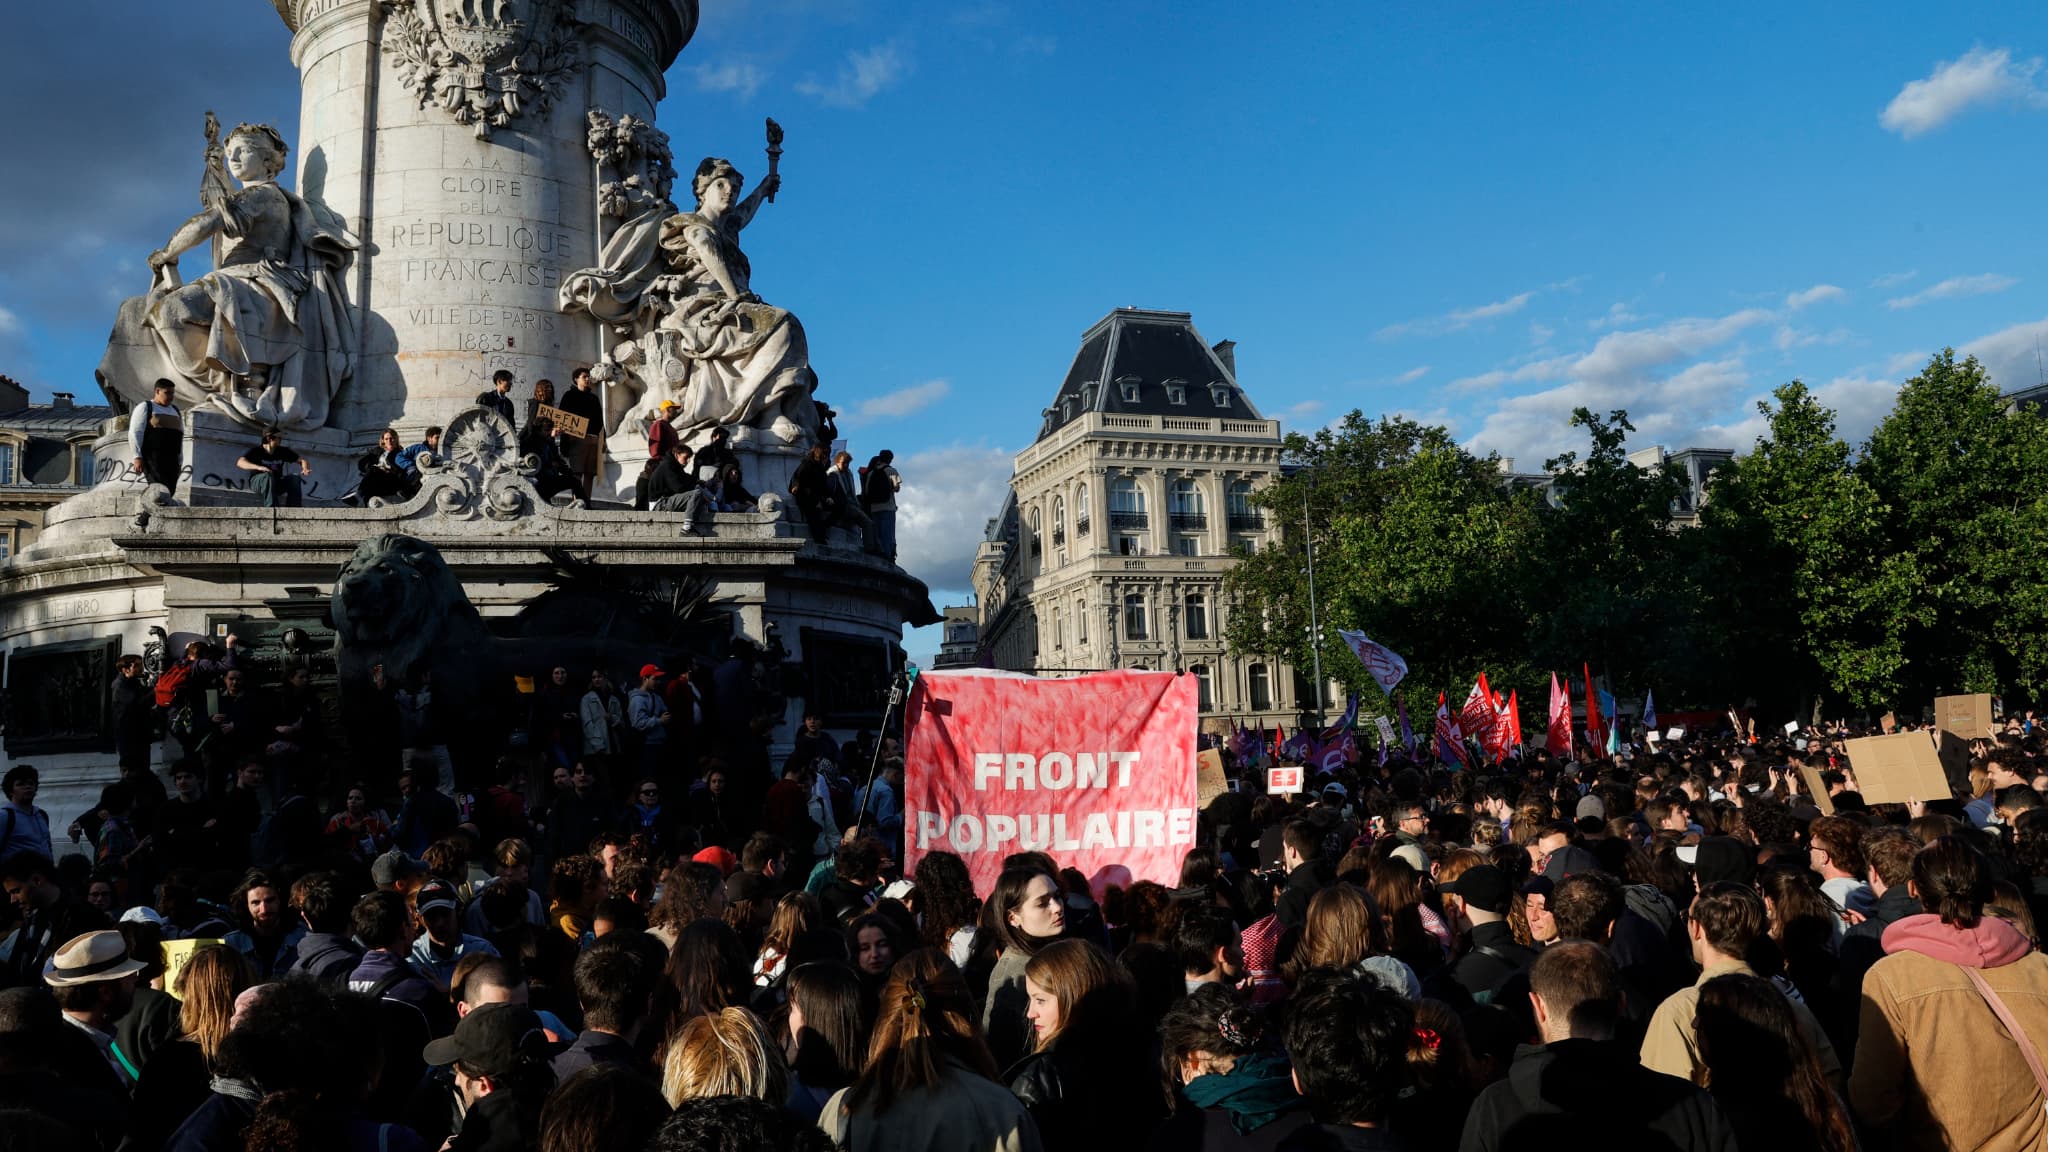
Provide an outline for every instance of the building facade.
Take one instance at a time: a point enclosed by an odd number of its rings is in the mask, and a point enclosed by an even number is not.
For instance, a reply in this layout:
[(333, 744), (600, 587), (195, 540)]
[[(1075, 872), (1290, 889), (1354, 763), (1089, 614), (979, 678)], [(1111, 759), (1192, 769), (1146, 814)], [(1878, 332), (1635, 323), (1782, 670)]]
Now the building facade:
[(1009, 494), (980, 544), (974, 571), (982, 659), (996, 668), (1056, 676), (1119, 668), (1185, 671), (1197, 678), (1205, 716), (1294, 724), (1299, 713), (1294, 671), (1275, 661), (1231, 656), (1224, 644), (1224, 578), (1239, 556), (1279, 536), (1251, 496), (1281, 474), (1280, 422), (1263, 418), (1236, 380), (1233, 343), (1205, 343), (1187, 313), (1118, 309), (1089, 328), (1032, 445), (1016, 456)]
[(55, 392), (49, 405), (31, 404), (28, 389), (10, 377), (0, 376), (0, 561), (33, 543), (43, 527), (45, 511), (60, 501), (94, 485), (98, 479), (92, 443), (115, 412), (108, 406), (77, 405), (71, 393)]

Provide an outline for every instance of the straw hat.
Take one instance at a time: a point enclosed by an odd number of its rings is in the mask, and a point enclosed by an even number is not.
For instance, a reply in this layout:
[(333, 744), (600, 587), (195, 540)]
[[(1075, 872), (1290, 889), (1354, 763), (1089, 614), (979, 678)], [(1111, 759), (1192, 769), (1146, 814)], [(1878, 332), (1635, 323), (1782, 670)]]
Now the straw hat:
[(119, 932), (105, 930), (86, 933), (74, 938), (58, 950), (45, 966), (44, 981), (52, 987), (65, 987), (94, 982), (116, 980), (143, 971), (147, 966), (144, 962), (129, 957), (125, 941)]

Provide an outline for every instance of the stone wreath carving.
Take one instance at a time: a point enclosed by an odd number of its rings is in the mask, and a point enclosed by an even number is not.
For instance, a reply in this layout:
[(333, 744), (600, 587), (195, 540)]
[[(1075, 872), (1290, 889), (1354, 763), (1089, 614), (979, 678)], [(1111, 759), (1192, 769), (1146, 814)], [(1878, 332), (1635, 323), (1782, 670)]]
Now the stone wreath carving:
[[(430, 511), (442, 515), (466, 519), (478, 516), (497, 521), (512, 520), (537, 510), (542, 502), (532, 481), (539, 467), (536, 459), (519, 456), (513, 428), (501, 415), (487, 409), (472, 406), (452, 418), (443, 436), (444, 458), (423, 453), (420, 459), (421, 489), (404, 508), (415, 513)], [(381, 507), (381, 499), (371, 503)]]
[(488, 139), (494, 129), (507, 127), (527, 111), (543, 117), (583, 66), (572, 20), (561, 0), (383, 0), (388, 19), (383, 38), (384, 50), (391, 56), (401, 84), (413, 92), (421, 108), (437, 103), (459, 123), (473, 126), (477, 139)]

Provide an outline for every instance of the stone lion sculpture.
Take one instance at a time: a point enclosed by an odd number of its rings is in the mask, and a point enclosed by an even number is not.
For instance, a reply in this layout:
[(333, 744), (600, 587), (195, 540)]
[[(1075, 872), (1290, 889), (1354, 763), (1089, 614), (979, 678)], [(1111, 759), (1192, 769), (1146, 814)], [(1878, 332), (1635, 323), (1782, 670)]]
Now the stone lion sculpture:
[[(337, 668), (343, 680), (370, 680), (380, 666), (387, 683), (406, 684), (418, 673), (471, 668), (481, 673), (497, 662), (493, 638), (438, 550), (422, 539), (389, 532), (363, 541), (337, 574), (329, 605), (335, 631)], [(460, 684), (437, 678), (434, 688), (444, 701), (462, 693)]]

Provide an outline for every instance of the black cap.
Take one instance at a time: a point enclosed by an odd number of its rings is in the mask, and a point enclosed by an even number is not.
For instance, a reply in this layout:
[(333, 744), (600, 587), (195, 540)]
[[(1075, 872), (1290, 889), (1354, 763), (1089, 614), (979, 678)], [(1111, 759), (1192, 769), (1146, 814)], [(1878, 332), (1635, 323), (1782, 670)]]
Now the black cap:
[(1702, 890), (1714, 883), (1726, 881), (1747, 885), (1753, 883), (1755, 872), (1755, 858), (1753, 850), (1740, 840), (1725, 836), (1706, 837), (1697, 845), (1694, 860), (1694, 874)]
[(1494, 865), (1482, 864), (1465, 870), (1445, 891), (1458, 896), (1470, 906), (1482, 911), (1504, 915), (1510, 910), (1511, 890), (1505, 875)]
[(504, 1076), (524, 1064), (550, 1059), (553, 1046), (538, 1015), (525, 1005), (499, 1003), (479, 1007), (464, 1016), (451, 1035), (426, 1044), (421, 1057), (429, 1066), (443, 1066), (461, 1062), (483, 1076)]

